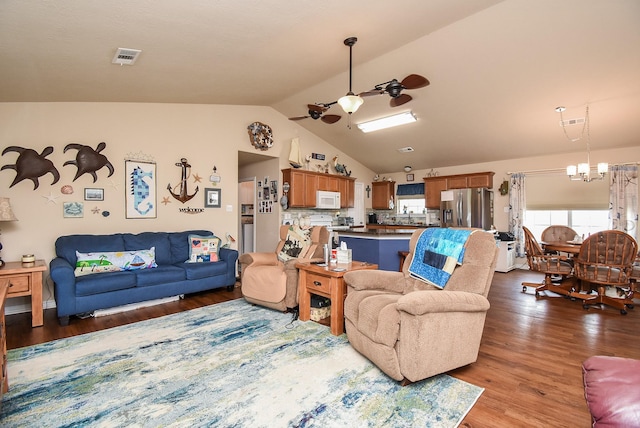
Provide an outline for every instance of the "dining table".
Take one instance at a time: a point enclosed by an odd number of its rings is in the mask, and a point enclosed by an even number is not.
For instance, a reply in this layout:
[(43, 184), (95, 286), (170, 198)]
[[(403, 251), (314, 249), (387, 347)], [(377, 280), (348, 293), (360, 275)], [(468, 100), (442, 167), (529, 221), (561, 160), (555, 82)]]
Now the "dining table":
[[(573, 263), (571, 259), (579, 254), (582, 244), (581, 242), (571, 241), (541, 241), (540, 243), (544, 251), (549, 253), (553, 252), (564, 253), (568, 254), (569, 263)], [(590, 289), (574, 276), (571, 280), (575, 282), (575, 291), (569, 294), (573, 298), (580, 295), (575, 293), (582, 291), (589, 291)]]
[(540, 243), (545, 252), (560, 252), (567, 253), (574, 256), (580, 253), (580, 249), (582, 244), (574, 241), (551, 241), (547, 242), (542, 240)]

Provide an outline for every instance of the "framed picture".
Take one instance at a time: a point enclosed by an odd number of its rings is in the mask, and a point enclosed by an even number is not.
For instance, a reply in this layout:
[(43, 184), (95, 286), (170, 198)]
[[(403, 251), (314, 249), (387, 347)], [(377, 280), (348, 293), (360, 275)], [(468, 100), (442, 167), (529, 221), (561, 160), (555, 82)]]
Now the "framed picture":
[(129, 219), (138, 218), (140, 219), (157, 217), (157, 197), (156, 174), (156, 164), (154, 163), (127, 160), (125, 163), (125, 180), (126, 184), (125, 209), (125, 218)]
[(204, 206), (207, 208), (221, 208), (221, 189), (205, 188), (205, 202)]
[(406, 174), (406, 181), (410, 182), (414, 181), (414, 174), (412, 173), (408, 174)]
[(100, 188), (85, 188), (84, 191), (84, 200), (87, 201), (103, 201), (104, 199), (104, 189)]
[(63, 202), (63, 218), (82, 218), (84, 213), (84, 204), (81, 202)]

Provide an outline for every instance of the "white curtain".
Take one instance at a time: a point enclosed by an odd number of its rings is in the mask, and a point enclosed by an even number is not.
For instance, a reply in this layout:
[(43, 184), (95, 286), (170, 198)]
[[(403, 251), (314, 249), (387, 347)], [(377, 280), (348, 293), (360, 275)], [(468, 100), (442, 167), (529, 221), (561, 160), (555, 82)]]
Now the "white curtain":
[(612, 165), (610, 169), (610, 193), (609, 216), (609, 223), (610, 229), (623, 231), (631, 235), (634, 239), (638, 240), (638, 165)]
[(522, 228), (524, 219), (524, 211), (526, 207), (525, 182), (525, 177), (524, 173), (516, 173), (511, 175), (510, 181), (509, 200), (510, 207), (509, 216), (509, 231), (516, 237), (516, 253), (517, 257), (524, 257), (525, 255), (524, 233)]

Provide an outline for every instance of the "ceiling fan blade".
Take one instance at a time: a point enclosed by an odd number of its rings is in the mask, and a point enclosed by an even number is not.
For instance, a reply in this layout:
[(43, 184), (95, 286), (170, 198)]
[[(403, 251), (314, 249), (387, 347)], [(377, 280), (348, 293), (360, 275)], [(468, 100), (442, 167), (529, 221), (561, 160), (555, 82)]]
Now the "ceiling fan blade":
[(415, 74), (411, 74), (403, 79), (401, 83), (404, 88), (409, 89), (415, 89), (419, 88), (424, 87), (431, 83), (424, 77), (420, 75)]
[(390, 106), (393, 107), (397, 107), (406, 103), (412, 100), (412, 96), (402, 93), (404, 94), (402, 94), (395, 98), (391, 98), (390, 101)]
[(301, 116), (297, 117), (292, 117), (288, 119), (290, 120), (300, 120), (311, 117), (309, 116)]
[(384, 90), (382, 89), (375, 89), (371, 90), (358, 94), (358, 96), (363, 97), (371, 96), (380, 95), (384, 93)]
[(331, 124), (335, 123), (341, 119), (341, 116), (339, 115), (328, 114), (321, 117), (321, 121), (325, 122), (323, 123)]
[(321, 113), (322, 113), (327, 110), (327, 107), (321, 106), (323, 105), (312, 104), (308, 104), (307, 106), (309, 110), (314, 111)]

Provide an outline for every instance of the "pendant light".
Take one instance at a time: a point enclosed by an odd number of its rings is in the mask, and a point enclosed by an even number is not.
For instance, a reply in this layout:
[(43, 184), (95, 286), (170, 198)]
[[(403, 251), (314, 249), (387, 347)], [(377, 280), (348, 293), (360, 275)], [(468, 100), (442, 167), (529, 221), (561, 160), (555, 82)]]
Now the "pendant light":
[(590, 182), (596, 179), (602, 180), (608, 171), (608, 163), (603, 162), (597, 163), (597, 176), (591, 176), (590, 148), (589, 111), (589, 107), (587, 104), (585, 111), (585, 115), (582, 132), (580, 136), (576, 138), (570, 138), (565, 128), (566, 122), (563, 117), (563, 112), (567, 109), (562, 106), (556, 108), (555, 111), (560, 113), (560, 123), (563, 129), (565, 136), (572, 142), (581, 140), (586, 135), (586, 143), (587, 155), (586, 164), (585, 162), (567, 166), (566, 171), (567, 176), (572, 180), (579, 180), (587, 182)]
[(346, 113), (350, 115), (358, 110), (359, 107), (363, 104), (364, 100), (359, 96), (355, 95), (352, 91), (352, 47), (357, 41), (357, 37), (350, 37), (344, 40), (344, 44), (349, 47), (349, 90), (347, 94), (339, 99), (338, 98), (338, 103)]

